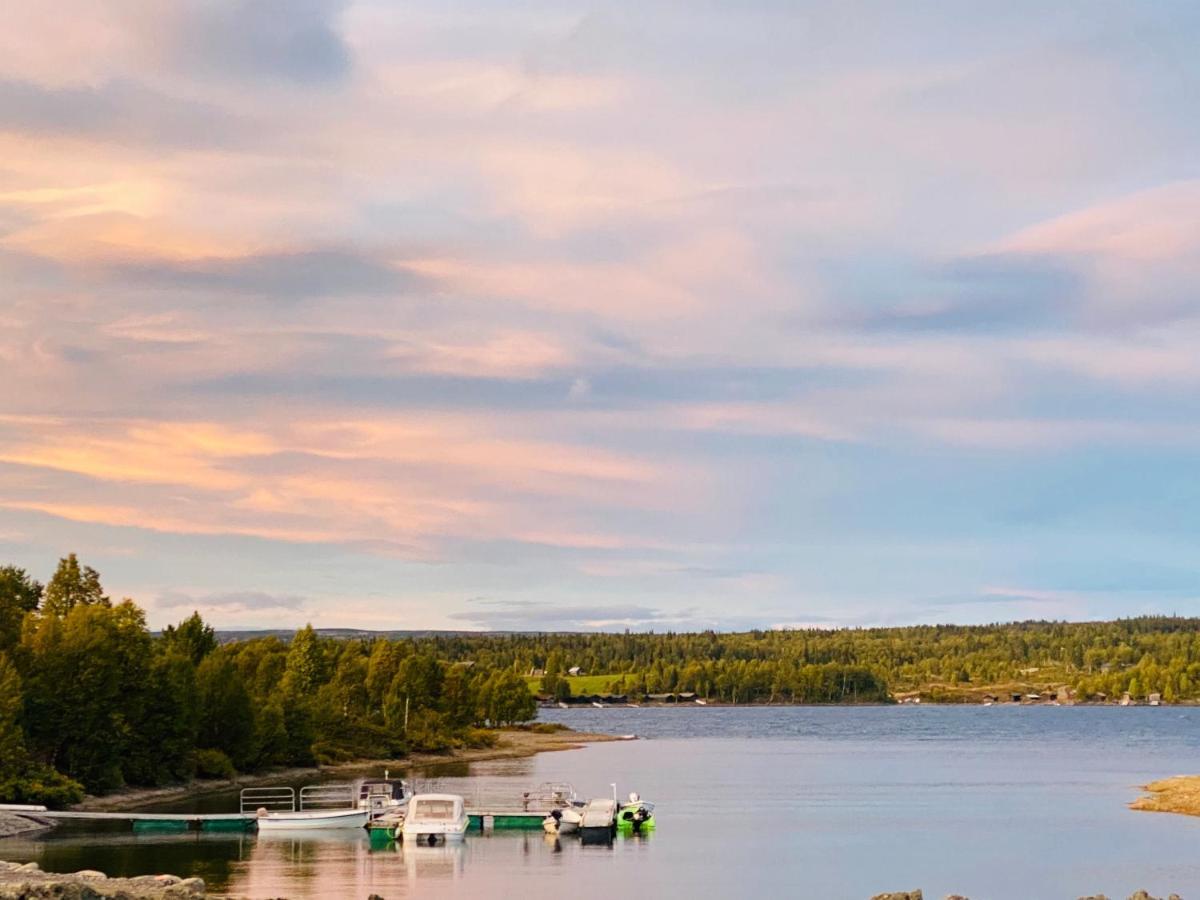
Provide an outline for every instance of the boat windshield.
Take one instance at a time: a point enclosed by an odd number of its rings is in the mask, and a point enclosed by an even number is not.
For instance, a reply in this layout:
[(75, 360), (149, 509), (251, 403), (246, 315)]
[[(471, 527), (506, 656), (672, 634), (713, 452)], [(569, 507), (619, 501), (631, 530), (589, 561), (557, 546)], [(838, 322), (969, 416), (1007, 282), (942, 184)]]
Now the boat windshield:
[(443, 820), (450, 820), (454, 818), (454, 802), (450, 800), (421, 800), (417, 805), (413, 818), (418, 819)]

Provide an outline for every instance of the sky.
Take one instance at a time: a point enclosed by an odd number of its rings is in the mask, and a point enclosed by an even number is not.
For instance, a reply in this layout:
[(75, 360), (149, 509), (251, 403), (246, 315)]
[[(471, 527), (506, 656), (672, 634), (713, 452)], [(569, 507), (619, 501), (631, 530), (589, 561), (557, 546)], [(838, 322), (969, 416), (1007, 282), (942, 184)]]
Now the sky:
[(135, 598), (156, 628), (197, 611), (219, 626), (587, 630), (846, 626), (1200, 613), (1200, 114), (1200, 5), (1189, 2), (936, 3), (466, 2), (65, 0), (12, 6), (0, 31), (0, 558), (45, 580), (68, 551), (99, 570), (110, 594)]

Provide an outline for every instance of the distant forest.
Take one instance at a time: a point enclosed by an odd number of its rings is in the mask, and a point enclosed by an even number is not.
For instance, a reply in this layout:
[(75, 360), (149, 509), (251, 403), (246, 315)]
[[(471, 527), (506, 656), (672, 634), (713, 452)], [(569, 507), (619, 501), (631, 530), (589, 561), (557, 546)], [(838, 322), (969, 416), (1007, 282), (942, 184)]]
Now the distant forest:
[(1081, 702), (1158, 693), (1165, 703), (1200, 700), (1200, 619), (1153, 617), (1089, 623), (1031, 622), (992, 625), (742, 632), (541, 634), (421, 633), (400, 637), (359, 632), (326, 637), (307, 627), (284, 639), (274, 634), (222, 641), (197, 613), (157, 635), (149, 632), (143, 611), (131, 600), (114, 602), (104, 593), (98, 573), (69, 555), (44, 586), (16, 566), (0, 567), (0, 801), (67, 804), (87, 792), (105, 792), (126, 785), (161, 785), (200, 776), (226, 776), (283, 766), (402, 756), (409, 752), (485, 744), (495, 739), (489, 728), (532, 720), (536, 695), (563, 700), (578, 692), (618, 694), (633, 700), (682, 692), (725, 703), (879, 703), (910, 693), (935, 702), (965, 702), (986, 695), (1065, 687)]
[(1135, 700), (1157, 692), (1165, 703), (1200, 700), (1200, 618), (1143, 617), (1106, 622), (1069, 623), (1037, 621), (976, 626), (939, 625), (852, 629), (764, 630), (736, 633), (613, 633), (435, 636), (417, 642), (442, 660), (473, 660), (490, 667), (543, 672), (536, 688), (545, 695), (563, 695), (575, 680), (562, 676), (576, 666), (604, 691), (629, 695), (631, 699), (667, 692), (691, 692), (714, 701), (736, 703), (839, 703), (884, 701), (909, 692), (930, 701), (961, 702), (977, 699), (986, 693), (1067, 687), (1080, 702), (1114, 699), (1128, 691)]

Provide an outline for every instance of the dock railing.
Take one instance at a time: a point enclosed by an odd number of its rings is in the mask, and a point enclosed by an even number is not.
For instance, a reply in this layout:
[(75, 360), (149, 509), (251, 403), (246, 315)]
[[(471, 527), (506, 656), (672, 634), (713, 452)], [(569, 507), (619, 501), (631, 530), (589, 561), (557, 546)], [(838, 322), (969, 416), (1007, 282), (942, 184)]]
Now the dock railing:
[(300, 811), (328, 809), (355, 808), (357, 801), (354, 784), (340, 783), (330, 784), (310, 785), (300, 789)]
[(240, 813), (245, 814), (252, 814), (259, 809), (265, 809), (272, 812), (294, 812), (296, 808), (295, 789), (290, 787), (253, 787), (242, 789), (240, 796)]

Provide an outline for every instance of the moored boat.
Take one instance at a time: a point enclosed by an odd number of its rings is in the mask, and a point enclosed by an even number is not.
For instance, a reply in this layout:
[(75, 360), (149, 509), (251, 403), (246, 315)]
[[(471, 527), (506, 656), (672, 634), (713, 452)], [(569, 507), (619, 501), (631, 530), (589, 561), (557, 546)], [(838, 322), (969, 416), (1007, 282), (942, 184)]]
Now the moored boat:
[(653, 813), (655, 804), (641, 799), (639, 794), (634, 792), (629, 794), (629, 802), (619, 807), (616, 819), (618, 829), (624, 834), (635, 834), (655, 829), (656, 825)]
[(364, 780), (356, 783), (357, 806), (362, 809), (366, 809), (377, 815), (405, 807), (411, 795), (403, 781), (387, 779), (386, 774), (383, 780)]
[(462, 840), (469, 825), (469, 819), (464, 808), (464, 801), (461, 796), (449, 794), (418, 794), (409, 799), (401, 831), (405, 841), (430, 844)]
[(561, 835), (573, 834), (577, 832), (582, 821), (581, 807), (564, 807), (559, 809), (552, 810), (543, 821), (543, 828), (546, 833)]
[(360, 828), (366, 825), (370, 817), (369, 809), (330, 809), (295, 811), (260, 811), (255, 821), (259, 831), (303, 830), (327, 829)]

